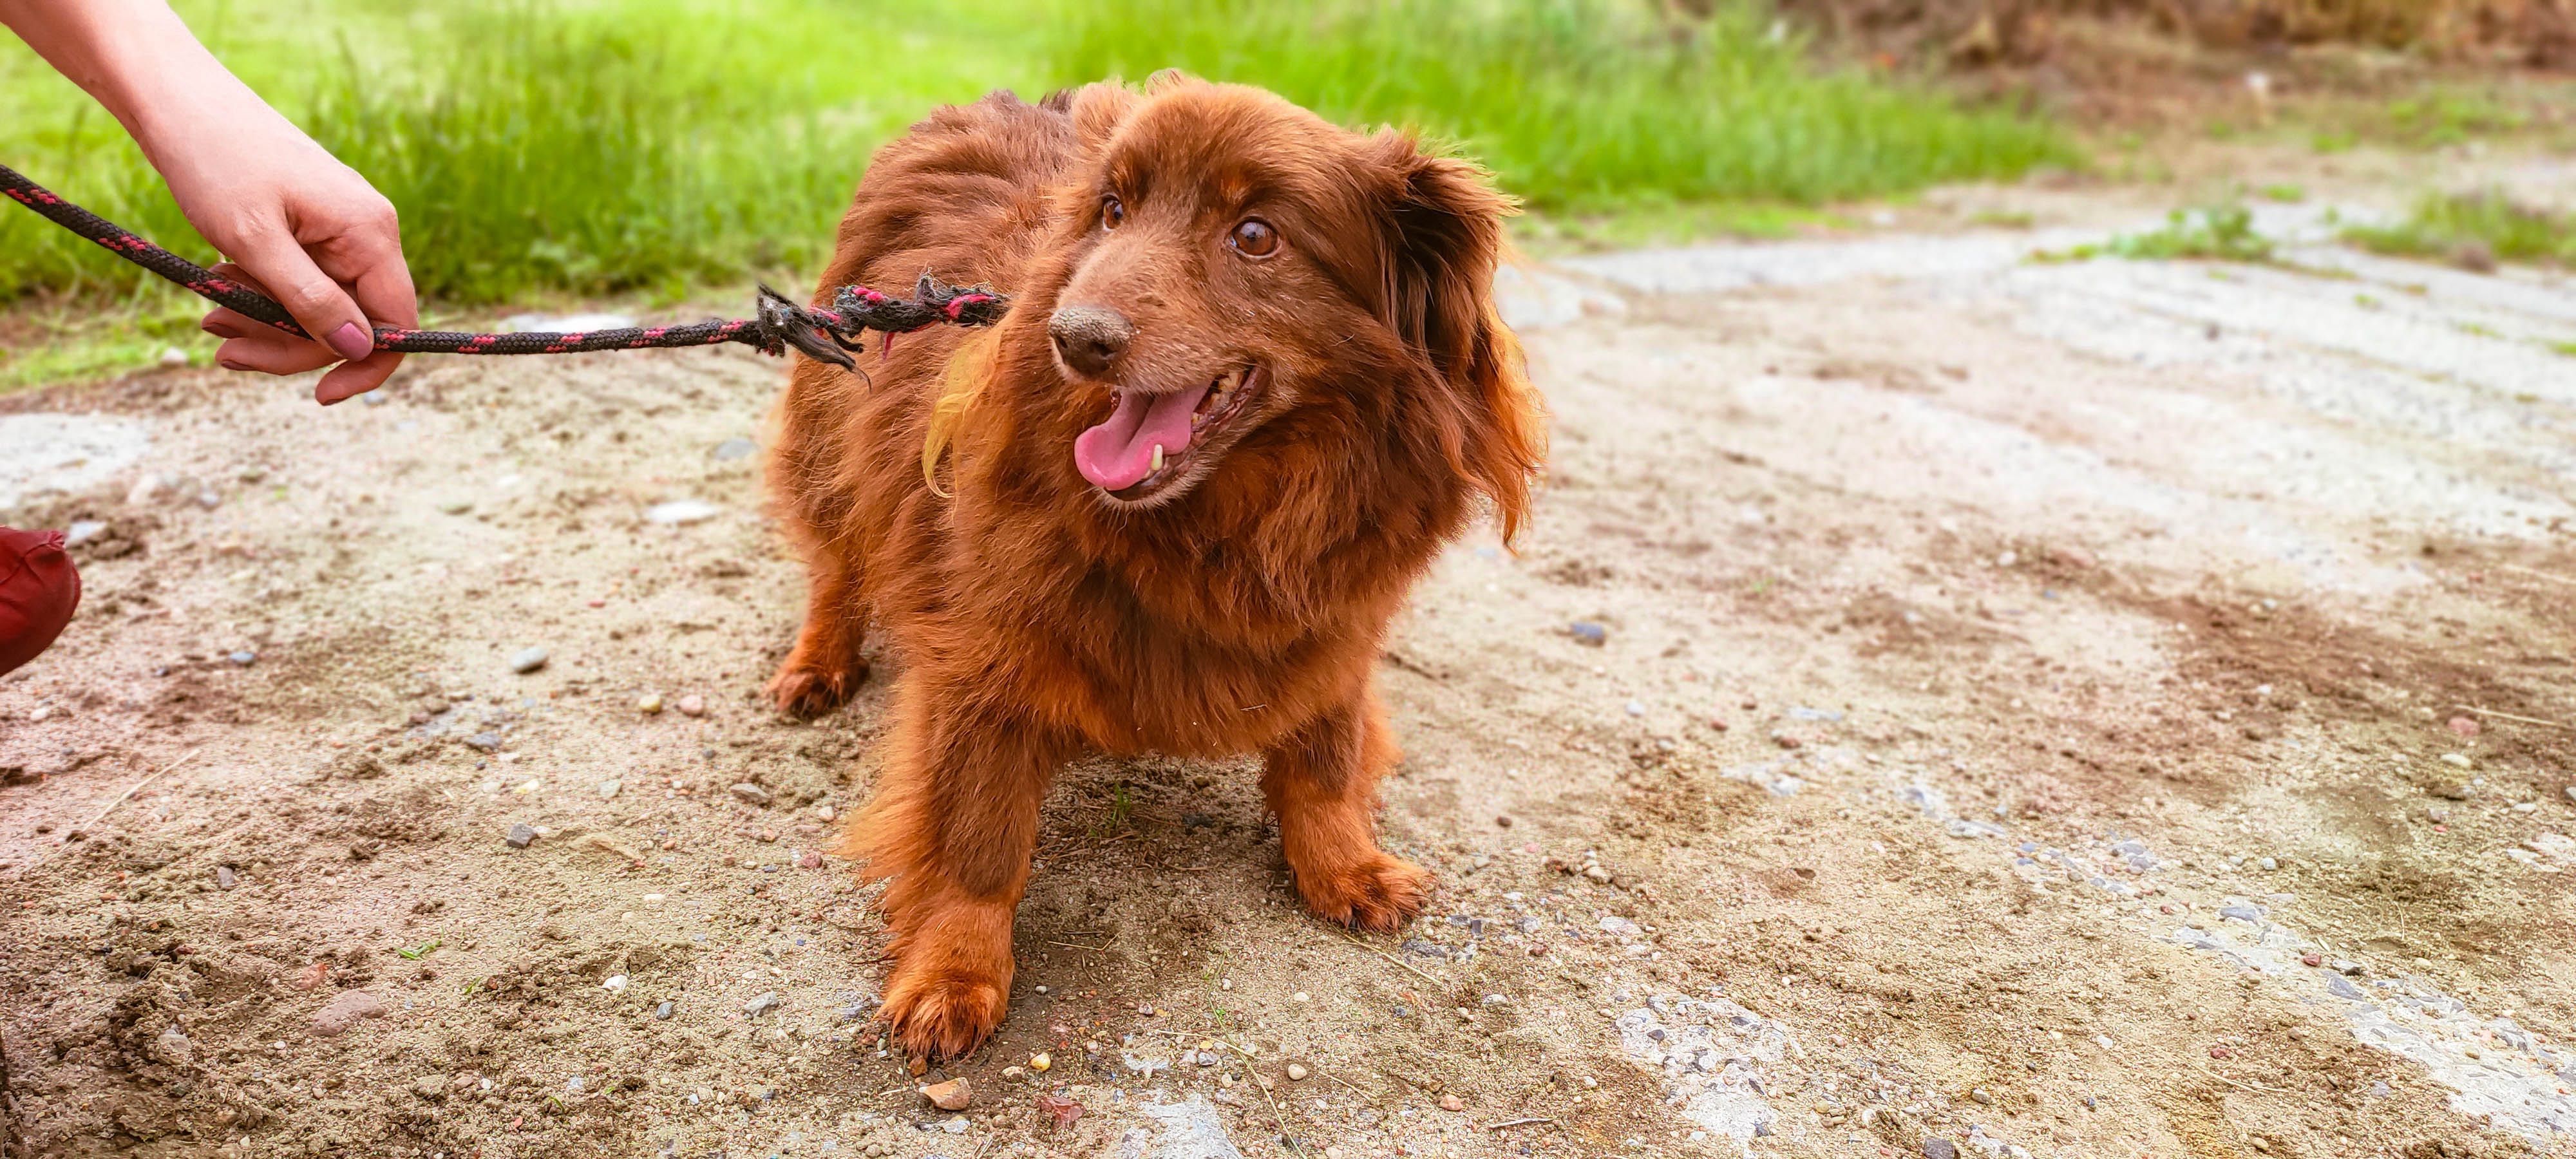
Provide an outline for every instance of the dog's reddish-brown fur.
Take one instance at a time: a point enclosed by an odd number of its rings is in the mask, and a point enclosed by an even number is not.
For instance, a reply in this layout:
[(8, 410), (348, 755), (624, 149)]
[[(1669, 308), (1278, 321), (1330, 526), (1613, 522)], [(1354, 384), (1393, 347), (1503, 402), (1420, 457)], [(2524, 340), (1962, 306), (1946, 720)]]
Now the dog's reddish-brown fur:
[[(1011, 935), (1051, 771), (1076, 754), (1264, 755), (1263, 787), (1303, 901), (1326, 920), (1390, 931), (1423, 906), (1428, 875), (1375, 844), (1376, 783), (1398, 754), (1371, 679), (1387, 624), (1433, 556), (1489, 498), (1508, 533), (1521, 520), (1544, 443), (1542, 415), (1489, 299), (1508, 204), (1470, 163), (1425, 155), (1403, 134), (1352, 134), (1263, 92), (1162, 76), (1144, 91), (1097, 84), (1030, 105), (1004, 95), (936, 112), (878, 154), (858, 190), (822, 285), (906, 286), (922, 271), (1011, 293), (1010, 316), (990, 333), (922, 332), (860, 359), (869, 379), (801, 360), (783, 399), (769, 477), (775, 505), (809, 559), (811, 592), (803, 629), (769, 691), (783, 710), (808, 714), (838, 705), (866, 675), (861, 629), (882, 624), (903, 664), (876, 792), (845, 845), (890, 884), (884, 905), (895, 936), (881, 1017), (907, 1049), (953, 1056), (980, 1044), (1004, 1014), (1013, 971)], [(1051, 346), (1049, 317), (1072, 299), (1121, 311), (1135, 324), (1130, 370), (1183, 375), (1257, 363), (1269, 376), (1190, 483), (1152, 503), (1119, 502), (1076, 471), (1071, 446), (1112, 407), (1111, 386), (1070, 372)], [(936, 404), (959, 385), (978, 388), (940, 471), (944, 497), (924, 481), (923, 451)], [(1252, 261), (1226, 240), (1247, 214), (1274, 225), (1280, 252)], [(1119, 229), (1104, 229), (1104, 197), (1121, 198)]]

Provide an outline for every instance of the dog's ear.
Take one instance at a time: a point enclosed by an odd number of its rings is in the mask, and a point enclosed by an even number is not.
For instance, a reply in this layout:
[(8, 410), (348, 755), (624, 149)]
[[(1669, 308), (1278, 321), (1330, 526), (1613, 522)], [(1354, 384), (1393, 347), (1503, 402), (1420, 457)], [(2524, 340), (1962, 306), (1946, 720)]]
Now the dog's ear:
[(1545, 456), (1544, 409), (1526, 377), (1518, 342), (1499, 318), (1493, 298), (1494, 275), (1506, 252), (1503, 221), (1518, 210), (1515, 201), (1495, 188), (1487, 171), (1466, 160), (1424, 154), (1410, 137), (1387, 132), (1375, 142), (1397, 177), (1390, 206), (1385, 291), (1389, 324), (1458, 392), (1467, 420), (1451, 452), (1455, 467), (1495, 503), (1507, 543), (1515, 536), (1525, 516), (1531, 483)]
[(1064, 107), (1072, 122), (1077, 141), (1086, 153), (1096, 153), (1143, 102), (1144, 97), (1134, 89), (1116, 82), (1096, 82), (1062, 92)]

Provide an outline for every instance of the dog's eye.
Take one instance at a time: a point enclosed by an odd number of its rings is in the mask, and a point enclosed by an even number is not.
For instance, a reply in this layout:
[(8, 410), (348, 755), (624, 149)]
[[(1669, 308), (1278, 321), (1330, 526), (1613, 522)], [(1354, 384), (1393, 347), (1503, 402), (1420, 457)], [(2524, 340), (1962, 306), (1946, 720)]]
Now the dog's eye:
[(1257, 258), (1269, 256), (1278, 248), (1279, 241), (1277, 233), (1270, 224), (1257, 218), (1248, 218), (1235, 226), (1228, 239), (1231, 246), (1245, 256)]
[(1101, 208), (1101, 225), (1104, 230), (1113, 230), (1123, 224), (1125, 213), (1123, 203), (1117, 198), (1112, 196), (1104, 198)]

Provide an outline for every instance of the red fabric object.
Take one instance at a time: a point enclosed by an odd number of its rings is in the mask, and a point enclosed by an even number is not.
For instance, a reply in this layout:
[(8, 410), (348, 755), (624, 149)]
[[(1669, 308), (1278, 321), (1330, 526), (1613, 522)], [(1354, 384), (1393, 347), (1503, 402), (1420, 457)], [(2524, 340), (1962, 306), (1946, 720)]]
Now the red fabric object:
[(50, 645), (72, 618), (79, 601), (80, 583), (74, 564), (64, 549), (61, 531), (26, 531), (0, 527), (0, 675), (26, 664)]

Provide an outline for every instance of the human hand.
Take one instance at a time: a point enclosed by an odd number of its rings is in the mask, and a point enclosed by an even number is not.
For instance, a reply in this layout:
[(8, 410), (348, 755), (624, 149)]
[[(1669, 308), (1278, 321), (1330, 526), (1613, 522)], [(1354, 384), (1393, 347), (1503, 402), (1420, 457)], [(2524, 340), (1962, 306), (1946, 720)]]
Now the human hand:
[(182, 210), (208, 242), (230, 259), (213, 268), (279, 301), (316, 341), (299, 338), (223, 307), (208, 313), (201, 326), (221, 339), (217, 362), (228, 369), (294, 374), (339, 362), (316, 386), (315, 399), (326, 406), (372, 389), (390, 377), (402, 355), (372, 350), (372, 323), (416, 326), (417, 308), (392, 205), (357, 174), (264, 107), (264, 131), (245, 133), (240, 125), (174, 140), (166, 131), (153, 152)]
[(224, 340), (217, 357), (228, 368), (290, 375), (341, 362), (316, 385), (316, 401), (330, 405), (382, 384), (402, 357), (372, 350), (372, 322), (408, 327), (417, 325), (416, 294), (402, 255), (394, 209), (362, 176), (339, 162), (229, 73), (195, 38), (163, 0), (0, 0), (0, 21), (100, 102), (126, 127), (167, 182), (186, 217), (229, 261), (214, 268), (278, 300), (313, 339), (298, 338), (227, 309), (208, 313), (202, 327)]

